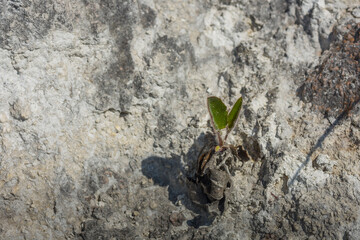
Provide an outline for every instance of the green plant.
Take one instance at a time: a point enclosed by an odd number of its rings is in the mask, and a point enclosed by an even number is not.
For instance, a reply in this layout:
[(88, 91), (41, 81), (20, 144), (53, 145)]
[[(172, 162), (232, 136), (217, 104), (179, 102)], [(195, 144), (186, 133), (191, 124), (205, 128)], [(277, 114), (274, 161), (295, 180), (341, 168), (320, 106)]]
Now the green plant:
[[(215, 150), (218, 151), (224, 147), (226, 139), (231, 131), (235, 126), (238, 119), (242, 104), (242, 96), (237, 100), (231, 110), (228, 110), (226, 106), (221, 99), (217, 97), (212, 96), (207, 98), (207, 104), (213, 128), (218, 140), (218, 145)], [(226, 129), (226, 133), (223, 141), (221, 135), (221, 130)]]

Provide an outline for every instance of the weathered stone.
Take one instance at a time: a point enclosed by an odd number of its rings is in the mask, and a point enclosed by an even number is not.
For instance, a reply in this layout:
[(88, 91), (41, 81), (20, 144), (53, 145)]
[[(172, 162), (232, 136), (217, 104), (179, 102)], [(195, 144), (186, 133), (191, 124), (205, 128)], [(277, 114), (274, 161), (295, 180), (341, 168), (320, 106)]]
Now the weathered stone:
[(12, 104), (11, 105), (10, 112), (11, 116), (17, 120), (23, 121), (27, 120), (31, 116), (31, 112), (30, 105), (26, 102), (22, 100), (18, 99)]
[[(359, 104), (354, 104), (349, 112), (339, 116), (343, 106), (358, 99), (358, 45), (359, 31), (358, 0), (306, 1), (251, 1), (231, 0), (199, 1), (107, 0), (79, 1), (57, 0), (0, 1), (0, 239), (306, 239), (359, 239), (360, 233), (360, 160)], [(206, 96), (219, 96), (230, 106), (241, 94), (244, 100), (238, 124), (228, 139), (228, 144), (243, 145), (244, 165), (234, 172), (226, 209), (222, 215), (210, 215), (219, 205), (210, 206), (206, 195), (200, 195), (203, 189), (190, 180), (195, 175), (197, 157), (207, 140), (205, 133), (211, 130), (206, 104)], [(328, 109), (328, 118), (315, 110), (317, 105)], [(302, 100), (297, 96), (305, 83)]]
[(172, 224), (172, 225), (177, 226), (181, 226), (182, 224), (185, 220), (185, 218), (183, 214), (178, 212), (174, 212), (170, 215), (169, 219)]

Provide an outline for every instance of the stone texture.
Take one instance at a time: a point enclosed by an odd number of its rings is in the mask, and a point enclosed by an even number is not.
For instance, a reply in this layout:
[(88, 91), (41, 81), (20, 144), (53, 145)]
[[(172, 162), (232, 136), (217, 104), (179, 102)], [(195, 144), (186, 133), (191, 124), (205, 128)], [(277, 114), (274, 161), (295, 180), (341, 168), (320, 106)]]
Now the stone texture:
[(310, 75), (304, 83), (300, 92), (300, 95), (304, 101), (311, 102), (319, 109), (327, 115), (332, 116), (336, 116), (340, 114), (344, 111), (349, 111), (360, 99), (360, 83), (359, 79), (360, 75), (360, 69), (359, 65), (360, 55), (360, 24), (349, 22), (345, 29), (337, 29), (333, 30), (333, 35), (337, 34), (340, 39), (334, 42), (328, 52), (322, 56), (321, 63)]
[[(360, 239), (360, 233), (360, 144), (359, 107), (356, 103), (348, 114), (335, 113), (325, 116), (312, 107), (321, 103), (338, 109), (343, 100), (335, 98), (336, 104), (328, 103), (333, 98), (307, 98), (305, 103), (298, 96), (307, 78), (322, 73), (316, 70), (328, 56), (340, 56), (335, 47), (344, 37), (348, 24), (352, 23), (355, 41), (359, 30), (359, 4), (358, 0), (304, 1), (260, 1), (226, 0), (204, 1), (104, 0), (100, 1), (32, 0), (0, 0), (0, 186), (0, 239), (293, 239)], [(205, 100), (210, 94), (220, 97), (230, 105), (242, 94), (244, 101), (240, 121), (227, 142), (242, 145), (251, 157), (233, 177), (233, 188), (227, 210), (212, 221), (206, 218), (206, 210), (193, 204), (189, 198), (186, 179), (194, 171), (198, 154), (206, 141), (206, 132), (211, 130)]]

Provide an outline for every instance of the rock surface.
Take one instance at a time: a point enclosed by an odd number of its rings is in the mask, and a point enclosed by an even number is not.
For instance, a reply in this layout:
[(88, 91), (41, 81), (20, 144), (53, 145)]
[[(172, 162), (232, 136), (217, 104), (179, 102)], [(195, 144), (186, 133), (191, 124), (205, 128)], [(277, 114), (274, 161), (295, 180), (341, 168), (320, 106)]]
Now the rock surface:
[[(106, 0), (82, 1), (48, 0), (0, 1), (0, 209), (0, 239), (360, 239), (360, 145), (359, 71), (359, 31), (360, 13), (358, 0), (256, 1), (233, 0), (201, 1)], [(242, 95), (244, 100), (240, 121), (227, 142), (241, 144), (251, 157), (233, 177), (233, 190), (227, 210), (213, 221), (208, 221), (205, 210), (193, 204), (189, 198), (185, 177), (195, 169), (197, 156), (205, 142), (206, 132), (211, 130), (205, 100), (210, 95), (221, 97), (229, 105)], [(322, 72), (346, 91), (331, 98), (326, 94)], [(350, 42), (353, 55), (341, 44)], [(333, 74), (337, 58), (341, 63)], [(354, 64), (344, 70), (347, 60)], [(351, 98), (341, 99), (344, 93), (349, 93)], [(317, 71), (321, 65), (329, 67), (323, 71)], [(353, 104), (349, 112), (346, 107), (351, 100)], [(311, 89), (311, 80), (319, 88)], [(301, 95), (305, 85), (306, 93)]]

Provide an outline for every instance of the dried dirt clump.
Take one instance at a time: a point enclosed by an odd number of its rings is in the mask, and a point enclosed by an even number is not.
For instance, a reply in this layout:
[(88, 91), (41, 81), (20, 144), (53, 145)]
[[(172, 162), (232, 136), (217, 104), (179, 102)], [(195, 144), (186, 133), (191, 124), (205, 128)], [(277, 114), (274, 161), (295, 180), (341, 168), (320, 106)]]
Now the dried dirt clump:
[(360, 67), (359, 63), (360, 57), (360, 23), (348, 23), (348, 24), (332, 33), (339, 35), (338, 40), (335, 41), (328, 51), (324, 53), (319, 65), (311, 72), (299, 91), (301, 97), (304, 101), (313, 103), (320, 111), (330, 116), (336, 116), (344, 110), (349, 110), (360, 98)]

